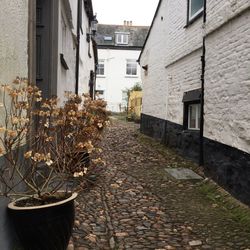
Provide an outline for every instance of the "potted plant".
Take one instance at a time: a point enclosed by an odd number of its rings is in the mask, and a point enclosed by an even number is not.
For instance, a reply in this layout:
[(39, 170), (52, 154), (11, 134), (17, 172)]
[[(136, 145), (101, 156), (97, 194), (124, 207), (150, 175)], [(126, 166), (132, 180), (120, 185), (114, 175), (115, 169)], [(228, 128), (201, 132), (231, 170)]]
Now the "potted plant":
[[(99, 137), (98, 128), (105, 126), (106, 118), (101, 120), (92, 112), (87, 112), (85, 97), (85, 105), (78, 96), (69, 96), (64, 106), (58, 106), (58, 98), (42, 99), (40, 90), (35, 86), (29, 85), (26, 79), (17, 78), (12, 85), (2, 85), (1, 94), (0, 111), (2, 124), (0, 124), (0, 151), (3, 159), (0, 169), (0, 194), (15, 200), (8, 205), (9, 214), (24, 249), (66, 249), (72, 230), (74, 219), (74, 200), (77, 195), (73, 190), (78, 187), (72, 184), (72, 177), (86, 174), (87, 168), (86, 162), (79, 164), (79, 159), (72, 157), (78, 154), (79, 149), (84, 150), (85, 154), (90, 154), (94, 149), (93, 141)], [(89, 106), (95, 106), (89, 99)], [(101, 122), (96, 123), (97, 119)]]

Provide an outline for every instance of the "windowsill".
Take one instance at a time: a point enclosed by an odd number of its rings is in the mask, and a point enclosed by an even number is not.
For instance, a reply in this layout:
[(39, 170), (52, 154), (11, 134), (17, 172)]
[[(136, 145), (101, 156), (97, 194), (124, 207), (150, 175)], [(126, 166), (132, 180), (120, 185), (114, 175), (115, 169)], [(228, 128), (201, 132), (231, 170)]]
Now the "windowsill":
[(202, 16), (203, 16), (203, 12), (205, 11), (202, 11), (190, 20), (187, 20), (187, 24), (183, 27), (186, 28), (187, 28), (191, 25)]
[(138, 78), (138, 75), (125, 75), (125, 78)]
[(104, 75), (96, 75), (97, 78), (106, 78), (106, 76)]
[(201, 131), (198, 129), (185, 129), (184, 128), (183, 133), (198, 133)]

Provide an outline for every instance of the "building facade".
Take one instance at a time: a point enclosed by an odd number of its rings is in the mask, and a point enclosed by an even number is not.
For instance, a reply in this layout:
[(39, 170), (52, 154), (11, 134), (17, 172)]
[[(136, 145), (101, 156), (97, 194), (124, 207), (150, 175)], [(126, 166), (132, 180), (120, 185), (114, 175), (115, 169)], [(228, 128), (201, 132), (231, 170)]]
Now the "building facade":
[[(1, 0), (0, 17), (0, 84), (9, 84), (18, 76), (28, 78), (31, 83), (36, 83), (40, 88), (44, 97), (58, 96), (62, 103), (64, 99), (64, 94), (66, 90), (74, 93), (86, 93), (94, 94), (95, 76), (95, 70), (97, 62), (97, 50), (90, 25), (94, 18), (91, 0)], [(0, 198), (0, 249), (13, 249), (17, 248), (14, 234), (9, 226), (6, 213), (6, 205), (9, 200)], [(0, 124), (3, 122), (0, 115)]]
[(143, 92), (143, 103), (141, 132), (159, 139), (164, 143), (173, 147), (186, 156), (198, 161), (212, 177), (234, 195), (244, 202), (250, 205), (250, 75), (250, 28), (249, 24), (250, 16), (250, 4), (248, 0), (220, 1), (192, 0), (181, 1), (160, 0), (145, 44), (139, 59), (142, 68)]
[(141, 82), (140, 68), (137, 61), (148, 31), (148, 27), (140, 26), (133, 26), (132, 22), (124, 21), (124, 25), (110, 25), (98, 24), (96, 40), (98, 49), (98, 60), (99, 58), (97, 73), (96, 86), (96, 90), (99, 94), (99, 97), (107, 101), (107, 106), (110, 111), (115, 112), (123, 112), (127, 107), (127, 90), (131, 88), (136, 83)]

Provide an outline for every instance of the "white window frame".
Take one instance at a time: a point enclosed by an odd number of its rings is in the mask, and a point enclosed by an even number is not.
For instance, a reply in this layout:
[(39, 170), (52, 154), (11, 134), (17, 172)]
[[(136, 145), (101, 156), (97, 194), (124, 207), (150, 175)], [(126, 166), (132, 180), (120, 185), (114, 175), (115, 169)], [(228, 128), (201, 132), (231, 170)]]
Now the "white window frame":
[[(135, 77), (137, 77), (138, 73), (138, 71), (136, 59), (127, 59), (126, 62), (126, 76)], [(129, 66), (129, 69), (131, 73), (128, 74), (128, 64), (133, 64), (133, 63), (135, 64), (136, 74), (133, 74), (133, 69), (132, 65), (130, 68)]]
[(116, 32), (115, 34), (116, 40), (116, 44), (122, 45), (126, 45), (128, 44), (129, 34), (130, 33)]
[[(196, 103), (198, 104), (189, 104), (188, 107), (188, 129), (193, 130), (200, 130), (200, 111), (201, 107), (200, 103)], [(190, 123), (191, 113), (191, 107), (195, 107), (196, 112), (195, 113), (195, 127), (191, 127)]]
[[(104, 59), (100, 59), (99, 58), (98, 63), (96, 74), (97, 76), (104, 77), (105, 75), (105, 60)], [(103, 65), (103, 74), (100, 74), (99, 69), (99, 65)]]
[(204, 10), (204, 0), (200, 0), (203, 1), (203, 7), (198, 10), (195, 14), (191, 15), (192, 4), (193, 3), (191, 2), (195, 0), (187, 0), (189, 1), (189, 8), (188, 13), (189, 11), (188, 15), (189, 19), (188, 17), (189, 21), (193, 19), (198, 15)]

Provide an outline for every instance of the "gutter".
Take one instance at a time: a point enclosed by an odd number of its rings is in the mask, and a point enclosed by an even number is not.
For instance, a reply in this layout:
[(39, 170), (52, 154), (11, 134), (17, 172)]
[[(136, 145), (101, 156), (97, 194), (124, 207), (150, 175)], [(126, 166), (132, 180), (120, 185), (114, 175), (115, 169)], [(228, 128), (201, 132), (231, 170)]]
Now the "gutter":
[[(201, 96), (200, 103), (201, 101), (200, 126), (200, 139), (199, 143), (200, 145), (199, 160), (199, 164), (200, 166), (204, 166), (204, 94), (205, 76), (206, 58), (206, 38), (204, 35), (203, 40), (202, 51), (201, 62), (202, 66), (201, 79)], [(203, 24), (207, 23), (206, 22), (206, 0), (204, 0)]]

